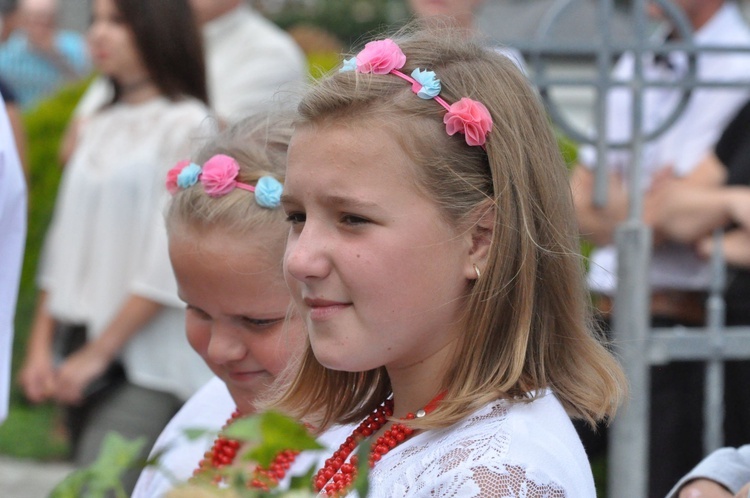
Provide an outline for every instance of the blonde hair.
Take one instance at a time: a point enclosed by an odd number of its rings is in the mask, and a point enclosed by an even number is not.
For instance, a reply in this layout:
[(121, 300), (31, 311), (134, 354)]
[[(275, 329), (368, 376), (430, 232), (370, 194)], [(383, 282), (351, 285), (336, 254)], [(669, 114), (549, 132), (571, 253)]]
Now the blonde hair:
[[(199, 151), (193, 161), (201, 165), (214, 155), (225, 154), (235, 159), (240, 167), (237, 181), (255, 186), (261, 176), (271, 176), (283, 183), (286, 165), (286, 155), (292, 132), (292, 118), (288, 115), (268, 112), (247, 118), (233, 125), (218, 135)], [(236, 235), (256, 234), (260, 230), (272, 230), (280, 234), (288, 228), (284, 222), (285, 216), (282, 209), (268, 209), (260, 207), (255, 201), (254, 194), (238, 188), (221, 197), (210, 197), (204, 192), (203, 185), (199, 182), (190, 188), (178, 190), (172, 198), (166, 213), (166, 224), (169, 231), (179, 226), (199, 231), (217, 227), (230, 231)], [(279, 258), (283, 253), (283, 238)]]
[[(409, 27), (393, 38), (406, 56), (405, 74), (418, 67), (435, 71), (442, 82), (442, 97), (450, 103), (466, 96), (486, 104), (495, 122), (484, 149), (466, 145), (463, 135), (447, 136), (443, 122), (445, 111), (437, 103), (417, 98), (404, 80), (392, 75), (375, 75), (352, 72), (332, 74), (312, 88), (301, 100), (298, 126), (338, 125), (357, 126), (385, 126), (414, 161), (419, 187), (437, 203), (446, 219), (459, 228), (482, 212), (494, 216), (490, 253), (480, 279), (468, 289), (464, 320), (465, 329), (453, 363), (442, 381), (446, 396), (433, 413), (413, 425), (423, 428), (446, 427), (493, 400), (501, 397), (513, 402), (527, 401), (549, 387), (572, 416), (594, 422), (613, 415), (627, 389), (623, 371), (593, 329), (567, 172), (542, 105), (530, 84), (510, 59), (465, 40), (461, 32), (445, 28)], [(363, 419), (389, 394), (391, 387), (385, 368), (362, 372), (330, 371), (317, 362), (308, 343), (307, 351), (275, 406), (324, 428), (332, 423), (351, 423)]]

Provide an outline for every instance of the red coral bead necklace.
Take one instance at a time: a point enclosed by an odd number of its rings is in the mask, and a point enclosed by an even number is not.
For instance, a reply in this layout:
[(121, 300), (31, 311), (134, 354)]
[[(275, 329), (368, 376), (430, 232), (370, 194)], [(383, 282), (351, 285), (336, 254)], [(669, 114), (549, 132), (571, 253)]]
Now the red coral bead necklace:
[[(313, 484), (316, 491), (327, 496), (338, 497), (345, 496), (357, 477), (358, 460), (356, 455), (351, 455), (360, 442), (374, 434), (384, 426), (393, 413), (393, 399), (389, 398), (373, 411), (351, 434), (331, 457), (325, 461), (324, 465), (316, 474), (313, 479)], [(415, 430), (399, 422), (394, 422), (371, 446), (368, 464), (371, 469), (388, 452), (409, 438)], [(433, 411), (444, 396), (446, 392), (441, 392), (426, 405), (415, 414), (410, 412), (401, 420), (412, 420), (416, 418), (420, 418)]]
[[(249, 487), (255, 488), (267, 491), (276, 486), (284, 477), (299, 453), (299, 451), (285, 450), (277, 454), (267, 468), (257, 465), (254, 470), (248, 483)], [(219, 434), (215, 440), (211, 449), (205, 453), (197, 468), (193, 473), (194, 478), (211, 471), (220, 469), (229, 465), (233, 462), (241, 445), (240, 441), (228, 438)], [(222, 431), (242, 416), (239, 411), (235, 410), (222, 428)], [(217, 474), (213, 478), (214, 484), (219, 484), (223, 477)]]
[[(313, 484), (316, 491), (327, 496), (336, 497), (344, 496), (356, 479), (358, 462), (357, 456), (352, 454), (359, 444), (382, 428), (393, 414), (393, 399), (390, 398), (377, 407), (352, 433), (314, 476)], [(256, 466), (248, 483), (249, 487), (265, 490), (275, 487), (284, 477), (300, 451), (286, 450), (276, 455), (268, 467)], [(215, 440), (211, 449), (206, 452), (193, 474), (193, 478), (230, 465), (234, 460), (241, 445), (239, 441), (220, 435)], [(415, 430), (401, 422), (394, 422), (371, 446), (368, 462), (370, 469), (388, 452), (409, 438)], [(446, 393), (442, 392), (416, 413), (409, 413), (401, 420), (411, 420), (422, 417), (433, 411)], [(224, 430), (242, 415), (236, 409), (221, 429)], [(219, 484), (223, 478), (218, 474), (213, 477), (214, 484)]]

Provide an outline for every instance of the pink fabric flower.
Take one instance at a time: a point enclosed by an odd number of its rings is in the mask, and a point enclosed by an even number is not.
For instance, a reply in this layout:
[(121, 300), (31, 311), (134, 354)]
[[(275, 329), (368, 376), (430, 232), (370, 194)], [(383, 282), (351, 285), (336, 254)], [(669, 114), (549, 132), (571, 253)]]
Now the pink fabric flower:
[(390, 39), (384, 39), (367, 43), (362, 51), (357, 54), (356, 59), (357, 71), (361, 73), (387, 74), (394, 69), (401, 69), (405, 64), (406, 60), (405, 56), (397, 44)]
[(219, 154), (212, 157), (204, 164), (200, 180), (204, 187), (206, 194), (212, 197), (218, 197), (226, 194), (232, 191), (236, 185), (236, 181), (239, 171), (239, 165), (234, 159), (226, 155)]
[(450, 109), (444, 118), (447, 133), (451, 136), (458, 132), (464, 134), (467, 144), (474, 146), (482, 146), (486, 143), (486, 138), (492, 127), (492, 119), (488, 110), (482, 103), (473, 100), (469, 98), (464, 97), (450, 106)]
[(168, 171), (166, 179), (166, 187), (170, 194), (174, 195), (179, 189), (179, 187), (177, 183), (177, 179), (179, 174), (183, 168), (190, 164), (190, 160), (181, 160), (173, 167)]

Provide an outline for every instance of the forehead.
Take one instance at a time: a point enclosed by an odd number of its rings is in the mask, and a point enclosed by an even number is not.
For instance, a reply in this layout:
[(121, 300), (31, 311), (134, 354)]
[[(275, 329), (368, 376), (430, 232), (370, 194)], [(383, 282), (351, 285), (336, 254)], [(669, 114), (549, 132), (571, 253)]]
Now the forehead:
[(241, 266), (242, 272), (262, 271), (263, 268), (275, 267), (281, 259), (281, 251), (275, 249), (278, 244), (273, 243), (278, 236), (272, 237), (260, 230), (253, 234), (239, 233), (234, 233), (226, 229), (209, 227), (201, 228), (191, 225), (187, 222), (177, 222), (170, 225), (169, 236), (170, 255), (187, 256), (194, 259), (197, 265), (221, 270), (225, 263), (233, 267)]
[(409, 0), (410, 6), (415, 13), (419, 15), (429, 15), (436, 12), (441, 12), (445, 14), (450, 14), (450, 12), (463, 12), (473, 10), (482, 4), (483, 0)]
[(297, 129), (290, 143), (286, 179), (286, 186), (293, 190), (295, 182), (301, 181), (301, 185), (307, 184), (306, 179), (315, 179), (318, 184), (329, 189), (329, 194), (346, 194), (352, 197), (367, 197), (375, 191), (399, 186), (404, 188), (418, 190), (418, 184), (416, 172), (418, 167), (402, 147), (401, 143), (387, 127), (373, 122), (369, 128), (363, 119), (352, 122), (333, 124), (329, 123), (302, 126)]

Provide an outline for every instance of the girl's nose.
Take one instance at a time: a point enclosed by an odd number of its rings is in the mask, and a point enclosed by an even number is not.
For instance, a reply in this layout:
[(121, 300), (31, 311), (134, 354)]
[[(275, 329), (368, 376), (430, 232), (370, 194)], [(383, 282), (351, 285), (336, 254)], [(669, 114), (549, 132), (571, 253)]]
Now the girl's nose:
[(285, 252), (284, 263), (285, 271), (295, 279), (302, 281), (318, 278), (324, 278), (330, 271), (330, 264), (326, 254), (329, 249), (326, 236), (320, 232), (314, 230), (308, 222), (300, 232), (296, 233), (292, 231), (288, 239)]
[(208, 346), (207, 355), (212, 362), (221, 365), (226, 364), (243, 359), (247, 353), (247, 349), (237, 333), (231, 327), (220, 324), (213, 324), (211, 331), (211, 335)]

